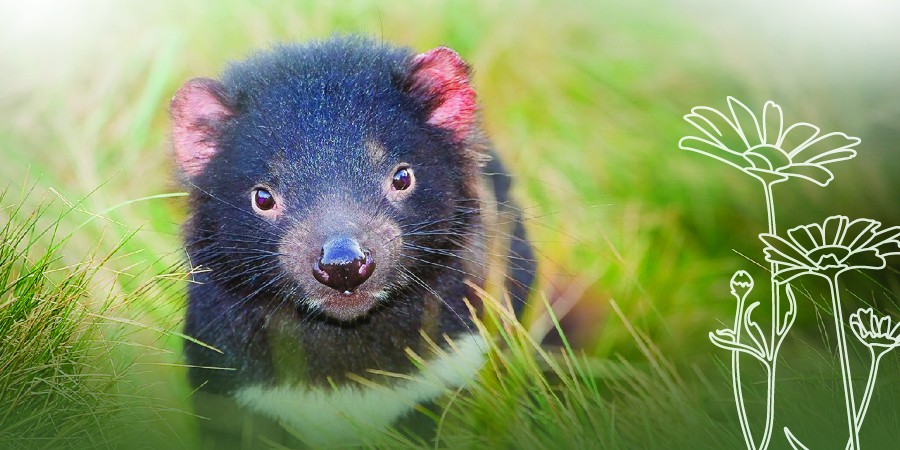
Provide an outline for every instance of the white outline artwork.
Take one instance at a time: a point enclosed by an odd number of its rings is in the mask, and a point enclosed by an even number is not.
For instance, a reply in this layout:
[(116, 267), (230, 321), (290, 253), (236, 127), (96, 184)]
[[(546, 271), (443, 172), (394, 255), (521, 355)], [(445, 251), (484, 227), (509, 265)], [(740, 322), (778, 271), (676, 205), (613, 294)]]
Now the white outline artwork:
[[(835, 176), (825, 165), (854, 158), (860, 139), (838, 132), (823, 134), (817, 126), (802, 122), (785, 127), (782, 108), (771, 101), (765, 102), (760, 119), (744, 104), (732, 97), (727, 97), (730, 116), (707, 106), (694, 107), (684, 118), (702, 132), (702, 136), (686, 136), (679, 141), (679, 148), (709, 156), (738, 169), (760, 182), (763, 189), (767, 212), (768, 232), (758, 235), (766, 246), (764, 253), (770, 269), (771, 329), (767, 335), (751, 315), (761, 302), (746, 300), (754, 287), (754, 280), (747, 271), (737, 271), (731, 279), (731, 294), (738, 300), (734, 326), (709, 333), (712, 344), (731, 352), (732, 387), (741, 430), (748, 450), (766, 450), (771, 442), (774, 421), (776, 372), (779, 350), (797, 315), (797, 302), (790, 282), (803, 275), (814, 275), (827, 280), (832, 306), (842, 376), (849, 436), (846, 449), (859, 450), (859, 432), (869, 406), (881, 358), (890, 350), (900, 345), (900, 325), (887, 316), (880, 317), (871, 309), (861, 309), (850, 316), (849, 323), (854, 335), (870, 350), (871, 363), (864, 394), (858, 406), (854, 397), (843, 313), (840, 300), (839, 275), (851, 270), (886, 268), (885, 256), (900, 254), (900, 226), (880, 229), (881, 223), (868, 219), (849, 220), (846, 216), (831, 216), (821, 224), (800, 225), (787, 231), (787, 240), (778, 235), (776, 226), (773, 187), (792, 178), (803, 179), (825, 187)], [(761, 438), (756, 439), (750, 426), (744, 402), (740, 363), (742, 353), (753, 357), (763, 364), (766, 375), (766, 415)], [(786, 426), (783, 431), (794, 450), (807, 449)], [(787, 299), (787, 310), (782, 313), (782, 292)]]

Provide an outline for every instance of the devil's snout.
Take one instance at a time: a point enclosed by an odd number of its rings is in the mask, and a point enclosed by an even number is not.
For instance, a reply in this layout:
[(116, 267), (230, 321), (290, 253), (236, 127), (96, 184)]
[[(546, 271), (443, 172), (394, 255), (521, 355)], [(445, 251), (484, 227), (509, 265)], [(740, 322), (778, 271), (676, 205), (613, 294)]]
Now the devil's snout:
[(322, 284), (344, 293), (350, 293), (369, 278), (375, 270), (374, 256), (371, 251), (363, 250), (355, 239), (345, 237), (338, 237), (327, 241), (322, 248), (321, 256), (314, 261), (312, 271), (314, 278)]

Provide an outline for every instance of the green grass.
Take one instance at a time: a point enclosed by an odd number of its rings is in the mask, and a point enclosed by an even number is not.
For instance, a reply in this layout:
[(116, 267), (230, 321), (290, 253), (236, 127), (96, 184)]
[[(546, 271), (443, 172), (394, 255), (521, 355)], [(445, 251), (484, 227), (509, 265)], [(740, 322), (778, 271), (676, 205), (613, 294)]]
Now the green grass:
[[(6, 224), (0, 231), (0, 294), (1, 302), (0, 331), (5, 338), (0, 349), (0, 367), (5, 375), (0, 380), (0, 387), (4, 400), (0, 406), (0, 443), (15, 445), (16, 440), (37, 437), (51, 437), (50, 443), (60, 444), (70, 439), (81, 440), (89, 436), (80, 435), (85, 425), (94, 426), (93, 417), (104, 419), (102, 406), (104, 389), (87, 385), (88, 381), (80, 375), (86, 369), (90, 345), (96, 338), (96, 322), (89, 317), (81, 302), (88, 296), (84, 286), (93, 273), (89, 268), (77, 267), (54, 280), (51, 266), (56, 258), (53, 246), (32, 260), (24, 255), (42, 234), (55, 234), (55, 229), (37, 230), (41, 210), (22, 219), (15, 205), (5, 205)], [(83, 417), (82, 420), (69, 421), (69, 417)]]
[[(705, 334), (733, 316), (727, 285), (732, 271), (743, 267), (762, 280), (760, 243), (753, 236), (766, 228), (762, 198), (745, 177), (710, 160), (677, 149), (677, 139), (693, 130), (680, 117), (698, 103), (723, 108), (726, 95), (736, 95), (753, 108), (770, 98), (781, 103), (790, 122), (804, 120), (862, 137), (859, 157), (838, 167), (836, 182), (824, 190), (795, 185), (778, 192), (782, 226), (813, 222), (836, 212), (900, 225), (896, 119), (900, 106), (896, 68), (878, 63), (891, 59), (900, 39), (879, 21), (862, 21), (865, 10), (810, 9), (803, 14), (774, 5), (729, 9), (685, 1), (661, 4), (521, 1), (334, 2), (264, 2), (254, 5), (232, 2), (73, 2), (66, 5), (0, 3), (0, 178), (13, 187), (34, 186), (35, 195), (3, 197), (7, 283), (21, 279), (31, 296), (0, 295), (0, 323), (15, 328), (1, 344), (0, 362), (20, 368), (67, 367), (68, 373), (97, 373), (95, 381), (59, 375), (59, 389), (71, 389), (72, 407), (106, 417), (100, 404), (137, 386), (161, 435), (190, 442), (191, 418), (182, 412), (190, 393), (180, 366), (183, 284), (177, 282), (182, 256), (178, 234), (185, 208), (170, 162), (166, 111), (169, 97), (190, 76), (215, 76), (228, 61), (280, 40), (299, 41), (347, 32), (370, 34), (422, 50), (446, 43), (472, 63), (486, 130), (517, 179), (516, 194), (531, 216), (527, 224), (541, 256), (540, 295), (561, 311), (574, 304), (575, 312), (560, 318), (577, 352), (544, 358), (513, 324), (485, 375), (468, 396), (452, 403), (444, 434), (447, 442), (531, 447), (600, 433), (598, 445), (628, 448), (685, 443), (684, 436), (698, 436), (711, 447), (733, 447), (736, 429), (726, 384)], [(819, 327), (821, 299), (812, 285), (796, 325), (798, 363), (797, 372), (830, 364)], [(855, 303), (875, 303), (883, 312), (898, 315), (896, 264), (891, 270), (851, 287)], [(61, 425), (55, 415), (40, 417), (0, 436), (37, 436)], [(6, 302), (27, 297), (40, 320), (22, 322)], [(42, 389), (17, 371), (1, 371), (0, 386)], [(109, 437), (72, 424), (70, 431), (87, 444)], [(111, 346), (115, 355), (101, 366), (84, 365)], [(17, 232), (49, 229), (56, 233), (26, 232), (23, 244), (6, 244)], [(823, 375), (811, 384), (829, 393), (829, 379)], [(48, 351), (8, 351), (24, 344)], [(13, 405), (3, 393), (0, 412)], [(71, 409), (43, 406), (64, 415)], [(486, 428), (494, 441), (481, 442)]]
[[(135, 256), (124, 251), (133, 234), (127, 234), (111, 244), (105, 234), (99, 234), (93, 247), (70, 264), (74, 237), (101, 216), (83, 211), (84, 200), (69, 201), (54, 191), (42, 192), (34, 184), (18, 191), (9, 186), (0, 195), (0, 290), (0, 376), (0, 448), (77, 448), (122, 447), (138, 442), (155, 447), (162, 443), (192, 442), (187, 388), (184, 384), (185, 372), (178, 362), (178, 352), (172, 351), (184, 338), (173, 325), (178, 322), (153, 320), (161, 306), (177, 310), (182, 302), (186, 274), (171, 268), (161, 274), (152, 273), (152, 265), (122, 267), (123, 260)], [(63, 228), (67, 221), (79, 223), (72, 232)]]
[[(114, 308), (115, 295), (108, 291), (97, 289), (100, 279), (109, 275), (101, 272), (113, 254), (97, 253), (86, 254), (76, 265), (66, 265), (61, 262), (68, 235), (60, 231), (60, 220), (71, 213), (74, 205), (61, 215), (53, 215), (54, 200), (43, 198), (35, 210), (23, 209), (23, 203), (8, 199), (13, 196), (8, 189), (0, 198), (0, 212), (4, 225), (0, 230), (0, 333), (4, 338), (0, 343), (0, 431), (0, 448), (15, 448), (35, 445), (54, 448), (111, 445), (122, 442), (118, 436), (130, 406), (142, 404), (138, 398), (127, 401), (120, 391), (124, 384), (119, 374), (131, 365), (117, 353), (114, 334), (104, 333), (109, 321), (103, 316)], [(33, 192), (27, 192), (25, 198), (33, 198)], [(114, 244), (114, 252), (122, 242)]]
[[(685, 384), (675, 368), (643, 334), (631, 327), (624, 316), (618, 316), (628, 328), (648, 367), (639, 367), (621, 358), (606, 360), (591, 357), (565, 343), (561, 348), (550, 348), (540, 345), (533, 332), (521, 324), (510, 312), (508, 305), (486, 295), (484, 320), (477, 323), (479, 330), (490, 342), (487, 363), (478, 377), (465, 389), (448, 393), (434, 418), (437, 424), (436, 443), (411, 440), (398, 432), (375, 436), (368, 444), (376, 447), (422, 449), (438, 447), (453, 448), (570, 448), (574, 449), (679, 448), (737, 448), (741, 437), (710, 418), (696, 391)], [(553, 326), (560, 326), (551, 312)], [(546, 303), (537, 309), (550, 311)]]

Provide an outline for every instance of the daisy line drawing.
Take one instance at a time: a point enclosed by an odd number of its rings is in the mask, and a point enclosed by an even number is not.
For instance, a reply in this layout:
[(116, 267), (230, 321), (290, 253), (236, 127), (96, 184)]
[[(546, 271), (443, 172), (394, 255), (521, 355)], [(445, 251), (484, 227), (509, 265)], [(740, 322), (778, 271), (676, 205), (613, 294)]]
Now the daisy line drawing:
[[(861, 139), (837, 131), (825, 132), (815, 125), (805, 122), (787, 124), (782, 107), (771, 101), (765, 102), (759, 115), (730, 95), (722, 111), (706, 106), (696, 106), (683, 118), (699, 132), (683, 137), (678, 144), (681, 149), (705, 155), (741, 171), (759, 182), (762, 187), (767, 219), (767, 232), (759, 235), (767, 246), (765, 252), (769, 275), (770, 325), (754, 319), (752, 313), (761, 303), (750, 298), (755, 285), (752, 276), (746, 271), (737, 271), (731, 279), (731, 294), (737, 301), (734, 327), (717, 330), (708, 335), (713, 344), (731, 352), (732, 387), (742, 433), (748, 450), (766, 450), (771, 443), (775, 409), (775, 386), (779, 351), (797, 316), (797, 303), (790, 281), (809, 273), (828, 280), (838, 339), (838, 353), (841, 363), (850, 438), (848, 448), (855, 450), (859, 448), (858, 430), (872, 393), (864, 396), (865, 404), (857, 408), (853, 397), (847, 348), (844, 317), (841, 310), (838, 280), (840, 274), (850, 270), (874, 270), (886, 267), (885, 256), (900, 254), (900, 227), (880, 229), (881, 223), (867, 219), (850, 220), (843, 216), (833, 216), (821, 224), (804, 225), (790, 229), (785, 239), (778, 235), (773, 187), (793, 179), (804, 180), (823, 187), (834, 181), (833, 164), (855, 158)], [(744, 405), (741, 358), (749, 355), (762, 363), (766, 373), (766, 410), (764, 420), (755, 422), (763, 425), (761, 437), (753, 430)], [(795, 449), (806, 448), (784, 427), (785, 436)], [(854, 334), (871, 338), (854, 325)], [(782, 297), (787, 298), (787, 307), (783, 308)]]
[[(900, 225), (879, 230), (881, 223), (870, 219), (861, 218), (851, 221), (845, 216), (836, 215), (828, 218), (821, 224), (801, 225), (788, 230), (788, 240), (774, 234), (762, 233), (759, 237), (766, 245), (764, 252), (767, 260), (777, 268), (774, 273), (779, 283), (787, 283), (802, 275), (814, 275), (827, 281), (831, 300), (841, 366), (851, 450), (859, 449), (859, 428), (865, 414), (859, 414), (864, 408), (857, 408), (854, 394), (839, 283), (840, 275), (851, 270), (876, 270), (886, 268), (886, 256), (900, 255)], [(857, 319), (851, 318), (851, 327), (863, 343), (869, 346), (868, 339), (873, 336), (885, 337), (881, 327), (865, 329), (857, 312)], [(855, 321), (859, 326), (852, 326)]]
[(853, 148), (861, 142), (859, 138), (840, 132), (822, 133), (819, 127), (805, 122), (795, 123), (785, 128), (783, 111), (779, 105), (771, 101), (764, 103), (762, 115), (758, 117), (745, 105), (730, 95), (727, 99), (729, 115), (707, 106), (696, 106), (684, 118), (701, 132), (702, 136), (685, 136), (679, 142), (679, 148), (708, 156), (740, 170), (761, 182), (764, 189), (769, 227), (768, 232), (772, 234), (776, 233), (773, 195), (772, 190), (773, 186), (793, 178), (806, 180), (825, 187), (834, 179), (834, 174), (827, 166), (834, 163), (854, 158), (858, 154)]
[(886, 267), (886, 256), (900, 254), (900, 225), (879, 230), (880, 222), (863, 218), (851, 221), (845, 216), (838, 215), (827, 218), (823, 224), (801, 225), (788, 230), (788, 240), (773, 234), (764, 233), (759, 236), (767, 246), (764, 251), (767, 260), (780, 265), (775, 274), (784, 284), (804, 274), (816, 275), (828, 279), (835, 279), (846, 271), (860, 269), (882, 269)]
[(680, 148), (710, 156), (747, 173), (765, 183), (785, 181), (793, 177), (804, 179), (825, 187), (835, 176), (826, 166), (836, 162), (853, 158), (858, 153), (852, 148), (860, 143), (860, 139), (841, 132), (822, 133), (817, 126), (803, 122), (793, 124), (785, 128), (782, 107), (771, 101), (764, 103), (762, 116), (758, 117), (745, 105), (733, 97), (727, 97), (730, 115), (706, 106), (695, 107), (684, 118), (702, 132), (702, 136), (686, 136), (679, 141)]

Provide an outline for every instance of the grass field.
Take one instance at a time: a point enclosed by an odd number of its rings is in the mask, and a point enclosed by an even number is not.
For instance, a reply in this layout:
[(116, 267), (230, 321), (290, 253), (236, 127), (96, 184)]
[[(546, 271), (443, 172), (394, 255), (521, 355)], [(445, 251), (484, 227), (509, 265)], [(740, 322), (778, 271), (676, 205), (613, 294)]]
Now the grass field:
[[(448, 44), (472, 64), (486, 130), (517, 179), (515, 194), (529, 214), (528, 227), (540, 254), (540, 285), (535, 316), (542, 315), (541, 299), (553, 304), (577, 352), (542, 358), (524, 330), (508, 323), (510, 348), (464, 400), (453, 404), (444, 442), (454, 447), (536, 447), (569, 441), (573, 447), (633, 448), (742, 446), (724, 368), (727, 355), (711, 346), (706, 334), (734, 317), (727, 281), (741, 267), (763, 280), (765, 263), (756, 234), (766, 229), (765, 208), (756, 186), (734, 169), (677, 148), (679, 138), (694, 131), (681, 117), (697, 104), (725, 108), (725, 96), (734, 95), (758, 111), (768, 98), (782, 104), (788, 121), (806, 121), (861, 137), (858, 157), (835, 168), (836, 181), (826, 188), (792, 182), (776, 192), (782, 226), (809, 223), (837, 213), (899, 225), (900, 161), (895, 155), (900, 136), (899, 34), (893, 30), (900, 10), (887, 1), (802, 3), (789, 7), (773, 1), (734, 7), (688, 0), (669, 3), (504, 1), (348, 2), (110, 2), (0, 2), (0, 187), (8, 186), (0, 204), (0, 227), (6, 222), (1, 258), (0, 326), (5, 338), (0, 350), (0, 444), (43, 447), (48, 434), (84, 445), (117, 444), (116, 430), (98, 438), (95, 429), (125, 429), (152, 420), (155, 440), (192, 444), (189, 391), (181, 361), (184, 271), (179, 235), (186, 204), (175, 179), (168, 146), (167, 103), (182, 82), (194, 76), (216, 76), (227, 62), (273, 43), (326, 37), (335, 33), (363, 33), (422, 50)], [(814, 430), (824, 422), (840, 424), (840, 382), (823, 320), (829, 314), (817, 286), (811, 284), (786, 352), (793, 358), (784, 374), (795, 397), (786, 397), (784, 415)], [(852, 303), (871, 304), (896, 318), (900, 312), (897, 261), (884, 272), (851, 280)], [(888, 357), (869, 429), (873, 436), (889, 436), (900, 420), (890, 404), (899, 398), (897, 360)], [(21, 421), (13, 397), (46, 402), (35, 414), (52, 409), (70, 419)], [(86, 379), (86, 383), (60, 384), (37, 367), (65, 367), (59, 380)], [(836, 410), (807, 417), (800, 400), (813, 394), (818, 411)], [(811, 447), (824, 446), (843, 435), (836, 433), (810, 437)], [(145, 406), (124, 413), (120, 402), (127, 397)], [(550, 377), (540, 372), (553, 358), (562, 358)], [(547, 400), (522, 405), (517, 399), (531, 396)], [(10, 386), (31, 386), (12, 397)], [(25, 310), (35, 322), (16, 319)], [(19, 347), (24, 359), (8, 358)], [(34, 302), (20, 305), (26, 291)], [(46, 280), (24, 286), (21, 280)]]

